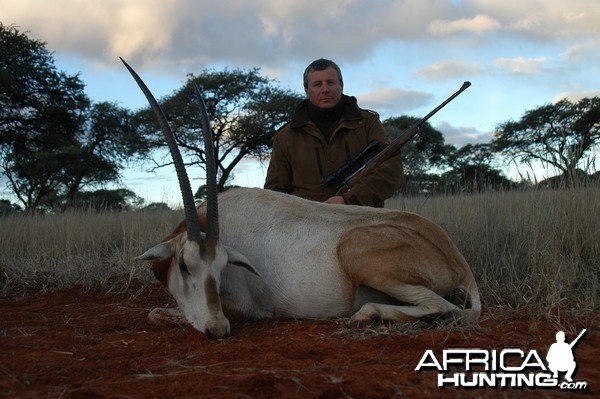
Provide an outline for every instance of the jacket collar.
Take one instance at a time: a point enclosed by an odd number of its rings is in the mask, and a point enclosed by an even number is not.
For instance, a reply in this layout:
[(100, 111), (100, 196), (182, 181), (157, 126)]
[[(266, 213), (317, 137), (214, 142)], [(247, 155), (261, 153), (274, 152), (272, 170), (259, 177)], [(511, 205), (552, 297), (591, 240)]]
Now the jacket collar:
[[(358, 106), (356, 97), (343, 95), (341, 101), (345, 102), (341, 120), (357, 120), (361, 119), (361, 110)], [(300, 128), (308, 124), (311, 120), (309, 116), (308, 108), (309, 102), (307, 98), (300, 103), (296, 109), (294, 116), (290, 122), (290, 128)]]

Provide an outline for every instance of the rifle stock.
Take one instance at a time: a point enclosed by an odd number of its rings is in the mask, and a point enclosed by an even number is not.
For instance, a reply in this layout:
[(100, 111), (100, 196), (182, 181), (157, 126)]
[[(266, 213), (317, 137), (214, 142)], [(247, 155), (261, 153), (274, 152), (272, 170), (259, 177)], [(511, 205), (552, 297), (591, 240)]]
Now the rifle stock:
[(380, 152), (374, 156), (364, 165), (351, 175), (346, 178), (338, 188), (336, 195), (341, 195), (351, 190), (360, 180), (369, 175), (384, 162), (399, 152), (402, 147), (420, 131), (420, 126), (446, 105), (470, 86), (471, 82), (465, 81), (459, 90), (454, 93), (423, 118), (404, 131), (401, 136), (394, 140)]

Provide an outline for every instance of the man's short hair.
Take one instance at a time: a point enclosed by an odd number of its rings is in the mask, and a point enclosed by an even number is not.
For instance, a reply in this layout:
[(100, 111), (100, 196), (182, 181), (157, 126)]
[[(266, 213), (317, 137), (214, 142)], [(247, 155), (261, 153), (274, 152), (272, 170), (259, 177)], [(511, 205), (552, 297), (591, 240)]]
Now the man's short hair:
[(331, 67), (335, 69), (338, 75), (339, 80), (342, 87), (343, 87), (343, 82), (342, 75), (341, 71), (339, 67), (334, 61), (326, 59), (321, 58), (314, 61), (310, 64), (308, 66), (305, 70), (303, 76), (303, 80), (304, 88), (307, 89), (308, 87), (308, 76), (310, 72), (317, 71), (321, 71)]

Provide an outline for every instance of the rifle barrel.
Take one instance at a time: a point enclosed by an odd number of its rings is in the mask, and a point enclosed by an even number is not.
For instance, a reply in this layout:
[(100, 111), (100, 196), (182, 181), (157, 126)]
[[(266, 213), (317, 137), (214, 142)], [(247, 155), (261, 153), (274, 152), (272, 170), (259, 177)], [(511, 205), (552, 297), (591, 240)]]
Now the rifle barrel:
[(382, 163), (394, 155), (415, 135), (419, 132), (420, 126), (451, 101), (459, 95), (471, 85), (470, 81), (465, 81), (459, 89), (424, 117), (406, 130), (396, 139), (391, 142), (387, 147), (372, 158), (364, 165), (351, 175), (345, 179), (338, 189), (336, 195), (341, 195), (347, 192), (361, 179), (368, 175)]

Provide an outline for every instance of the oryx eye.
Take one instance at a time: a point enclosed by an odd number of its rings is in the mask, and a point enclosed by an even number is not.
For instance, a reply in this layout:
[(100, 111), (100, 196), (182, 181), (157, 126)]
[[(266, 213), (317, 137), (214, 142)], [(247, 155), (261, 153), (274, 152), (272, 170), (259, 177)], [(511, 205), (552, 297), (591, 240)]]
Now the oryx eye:
[(180, 270), (182, 274), (190, 274), (189, 270), (187, 266), (183, 260), (180, 260), (178, 264)]

